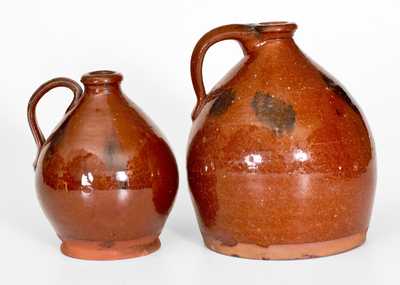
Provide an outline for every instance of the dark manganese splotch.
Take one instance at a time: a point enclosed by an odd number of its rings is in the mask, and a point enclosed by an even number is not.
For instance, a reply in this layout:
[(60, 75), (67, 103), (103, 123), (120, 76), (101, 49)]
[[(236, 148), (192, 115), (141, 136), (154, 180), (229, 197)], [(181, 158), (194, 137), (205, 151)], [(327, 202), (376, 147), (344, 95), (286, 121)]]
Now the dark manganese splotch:
[(217, 98), (214, 102), (210, 110), (210, 115), (217, 116), (221, 115), (222, 114), (227, 111), (227, 109), (232, 105), (233, 101), (234, 103), (235, 95), (231, 88), (230, 90), (225, 90), (217, 96)]
[(248, 24), (248, 28), (250, 32), (254, 32), (252, 33), (254, 34), (256, 38), (260, 38), (261, 32), (262, 32), (259, 26), (259, 25), (254, 24), (250, 24), (249, 26)]
[(252, 107), (255, 112), (257, 119), (265, 124), (275, 132), (275, 133), (280, 135), (286, 132), (290, 132), (294, 128), (295, 122), (295, 111), (291, 105), (283, 101), (263, 92), (257, 92), (252, 101)]
[(112, 133), (106, 142), (105, 146), (104, 153), (105, 162), (109, 170), (110, 169), (124, 169), (125, 165), (125, 161), (120, 160), (118, 155), (115, 155), (121, 153), (120, 146), (119, 142), (116, 135)]
[(324, 81), (327, 85), (334, 93), (342, 98), (352, 109), (352, 110), (358, 114), (360, 113), (360, 112), (357, 107), (352, 101), (350, 97), (342, 87), (332, 79), (330, 78), (326, 75), (321, 72), (322, 73), (320, 73)]

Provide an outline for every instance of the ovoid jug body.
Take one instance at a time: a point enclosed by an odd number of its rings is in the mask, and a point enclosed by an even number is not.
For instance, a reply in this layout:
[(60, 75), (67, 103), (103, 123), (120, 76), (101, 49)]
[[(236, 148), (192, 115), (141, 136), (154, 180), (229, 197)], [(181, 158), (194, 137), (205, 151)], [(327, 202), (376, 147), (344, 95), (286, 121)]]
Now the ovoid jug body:
[[(337, 81), (304, 55), (292, 39), (296, 25), (284, 22), (276, 22), (253, 25), (228, 25), (214, 29), (202, 37), (194, 49), (191, 68), (192, 78), (198, 101), (192, 116), (194, 121), (190, 137), (187, 158), (188, 179), (204, 242), (210, 249), (228, 255), (258, 259), (299, 259), (336, 254), (358, 246), (364, 242), (369, 223), (375, 190), (376, 168), (373, 140), (362, 114), (353, 100)], [(245, 56), (206, 97), (202, 80), (202, 64), (205, 53), (212, 44), (225, 39), (239, 40)]]
[[(64, 254), (81, 259), (118, 259), (146, 255), (160, 248), (159, 236), (173, 203), (178, 185), (178, 175), (175, 159), (168, 145), (152, 122), (121, 92), (120, 85), (123, 75), (110, 71), (98, 71), (83, 75), (81, 82), (86, 86), (83, 93), (78, 84), (70, 79), (58, 78), (50, 81), (41, 86), (32, 97), (28, 109), (29, 122), (39, 149), (37, 159), (35, 163), (37, 192), (42, 208), (62, 241), (61, 249)], [(74, 100), (56, 130), (45, 140), (37, 125), (35, 113), (36, 105), (42, 96), (51, 89), (60, 86), (69, 87), (74, 93)]]

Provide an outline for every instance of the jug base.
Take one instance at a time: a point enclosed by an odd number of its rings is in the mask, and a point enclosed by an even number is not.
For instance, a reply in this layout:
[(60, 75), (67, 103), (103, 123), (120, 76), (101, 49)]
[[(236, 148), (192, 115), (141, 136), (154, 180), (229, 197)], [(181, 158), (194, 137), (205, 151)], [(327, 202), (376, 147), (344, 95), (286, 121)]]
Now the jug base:
[(367, 230), (353, 235), (333, 240), (320, 242), (297, 244), (273, 245), (267, 247), (263, 247), (258, 245), (242, 243), (238, 243), (234, 246), (224, 245), (221, 241), (208, 237), (204, 237), (205, 245), (211, 250), (226, 255), (243, 258), (265, 260), (280, 260), (303, 259), (314, 258), (338, 254), (355, 248), (365, 243)]
[(161, 245), (159, 238), (152, 237), (151, 241), (147, 238), (143, 238), (134, 240), (118, 241), (95, 241), (73, 240), (64, 240), (60, 247), (62, 253), (67, 256), (79, 259), (94, 260), (109, 260), (133, 258), (147, 255), (152, 253), (159, 249)]

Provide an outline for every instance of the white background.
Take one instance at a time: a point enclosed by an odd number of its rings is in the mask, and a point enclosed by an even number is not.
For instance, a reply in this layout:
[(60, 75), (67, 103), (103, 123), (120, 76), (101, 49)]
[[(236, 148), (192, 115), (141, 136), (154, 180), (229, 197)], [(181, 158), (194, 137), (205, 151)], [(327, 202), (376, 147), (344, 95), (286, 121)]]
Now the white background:
[[(399, 125), (400, 4), (399, 0), (361, 1), (287, 1), (283, 0), (265, 1), (116, 1), (54, 1), (10, 1), (0, 0), (0, 82), (1, 86), (0, 123), (0, 169), (1, 185), (0, 210), (0, 284), (156, 284), (292, 284), (400, 284), (400, 196), (398, 187), (400, 130)], [(337, 256), (301, 261), (254, 261), (223, 256), (207, 250), (202, 244), (187, 187), (185, 168), (185, 156), (187, 140), (191, 124), (190, 114), (195, 103), (195, 96), (190, 82), (189, 65), (192, 49), (199, 38), (210, 29), (225, 24), (269, 21), (284, 20), (297, 22), (299, 28), (294, 38), (302, 50), (341, 81), (352, 94), (365, 113), (375, 138), (378, 157), (379, 176), (375, 204), (367, 243), (359, 249)], [(59, 241), (42, 212), (36, 198), (32, 165), (36, 150), (26, 119), (26, 108), (30, 95), (43, 82), (56, 76), (66, 76), (78, 81), (83, 73), (99, 69), (117, 70), (124, 74), (123, 88), (126, 94), (147, 113), (166, 135), (176, 155), (180, 170), (180, 187), (175, 205), (161, 237), (163, 246), (158, 252), (143, 258), (109, 262), (83, 261), (65, 257), (59, 251)], [(240, 59), (242, 53), (235, 42), (223, 42), (210, 49), (205, 64), (205, 79), (208, 89)], [(72, 96), (65, 88), (48, 93), (38, 107), (39, 122), (47, 136), (60, 119)]]

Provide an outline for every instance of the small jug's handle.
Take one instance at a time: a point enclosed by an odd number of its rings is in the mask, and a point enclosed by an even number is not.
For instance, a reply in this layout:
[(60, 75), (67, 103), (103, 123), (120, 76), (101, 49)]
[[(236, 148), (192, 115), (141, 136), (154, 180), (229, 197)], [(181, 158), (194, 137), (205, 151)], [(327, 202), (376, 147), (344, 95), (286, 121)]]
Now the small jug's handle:
[(39, 151), (45, 142), (46, 140), (43, 134), (38, 125), (36, 117), (36, 107), (41, 98), (49, 91), (57, 87), (66, 87), (70, 89), (73, 93), (73, 101), (69, 106), (66, 111), (67, 113), (78, 102), (82, 94), (82, 89), (78, 83), (70, 79), (66, 78), (55, 78), (41, 85), (34, 93), (31, 97), (28, 106), (27, 114), (28, 116), (28, 120), (31, 130)]
[(192, 114), (192, 120), (195, 120), (206, 102), (206, 93), (203, 80), (202, 70), (204, 58), (207, 51), (213, 44), (225, 40), (236, 40), (240, 43), (245, 54), (248, 52), (247, 47), (247, 43), (249, 39), (249, 34), (252, 30), (252, 26), (248, 25), (233, 24), (219, 27), (212, 30), (207, 33), (199, 40), (194, 49), (191, 58), (191, 74), (192, 82), (197, 98), (197, 102)]

